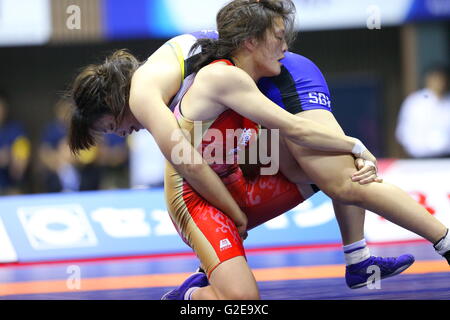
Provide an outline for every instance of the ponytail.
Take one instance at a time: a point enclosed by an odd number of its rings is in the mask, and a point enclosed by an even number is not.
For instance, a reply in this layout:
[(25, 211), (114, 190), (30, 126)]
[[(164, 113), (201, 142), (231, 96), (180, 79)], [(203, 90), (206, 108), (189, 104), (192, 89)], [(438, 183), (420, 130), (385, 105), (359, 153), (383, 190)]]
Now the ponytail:
[(213, 61), (218, 59), (229, 58), (229, 57), (234, 49), (234, 47), (228, 46), (219, 39), (214, 39), (205, 38), (201, 39), (198, 39), (191, 49), (189, 55), (193, 55), (196, 50), (201, 47), (201, 52), (198, 57), (193, 66), (193, 72), (198, 72), (202, 68)]

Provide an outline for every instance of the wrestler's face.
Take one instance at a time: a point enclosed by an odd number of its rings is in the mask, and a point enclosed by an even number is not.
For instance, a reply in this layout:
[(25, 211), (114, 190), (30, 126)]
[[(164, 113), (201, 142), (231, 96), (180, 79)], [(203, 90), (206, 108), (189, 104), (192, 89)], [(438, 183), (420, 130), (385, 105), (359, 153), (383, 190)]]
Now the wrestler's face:
[(101, 117), (94, 125), (94, 131), (104, 134), (115, 134), (122, 137), (125, 137), (136, 131), (143, 129), (143, 127), (137, 120), (129, 109), (128, 107), (123, 119), (120, 123), (117, 123), (113, 115), (107, 114)]
[(284, 58), (284, 54), (288, 48), (285, 36), (285, 27), (282, 19), (278, 17), (274, 24), (274, 28), (266, 31), (266, 35), (264, 40), (258, 41), (254, 55), (254, 59), (257, 68), (261, 73), (261, 77), (270, 77), (279, 75), (281, 71), (281, 65), (280, 60)]

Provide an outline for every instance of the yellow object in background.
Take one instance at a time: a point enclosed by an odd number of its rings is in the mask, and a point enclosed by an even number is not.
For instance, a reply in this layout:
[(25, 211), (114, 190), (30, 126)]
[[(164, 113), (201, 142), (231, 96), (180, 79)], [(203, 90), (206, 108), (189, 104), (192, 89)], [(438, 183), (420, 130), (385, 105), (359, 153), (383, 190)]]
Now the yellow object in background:
[(21, 160), (25, 160), (29, 159), (31, 152), (31, 145), (30, 140), (23, 136), (19, 136), (14, 142), (11, 149), (13, 158), (16, 159)]
[(96, 159), (98, 154), (98, 147), (95, 146), (87, 150), (84, 150), (80, 151), (80, 153), (78, 157), (78, 159), (81, 163), (85, 165), (93, 163)]

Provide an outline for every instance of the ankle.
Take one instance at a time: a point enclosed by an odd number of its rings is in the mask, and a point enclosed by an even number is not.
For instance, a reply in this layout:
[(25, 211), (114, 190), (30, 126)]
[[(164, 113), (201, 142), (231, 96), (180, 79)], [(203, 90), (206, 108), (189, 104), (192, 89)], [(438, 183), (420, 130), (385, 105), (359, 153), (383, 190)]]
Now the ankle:
[(359, 263), (369, 258), (370, 256), (370, 252), (368, 247), (367, 246), (365, 239), (361, 240), (348, 245), (343, 246), (344, 254), (347, 266)]

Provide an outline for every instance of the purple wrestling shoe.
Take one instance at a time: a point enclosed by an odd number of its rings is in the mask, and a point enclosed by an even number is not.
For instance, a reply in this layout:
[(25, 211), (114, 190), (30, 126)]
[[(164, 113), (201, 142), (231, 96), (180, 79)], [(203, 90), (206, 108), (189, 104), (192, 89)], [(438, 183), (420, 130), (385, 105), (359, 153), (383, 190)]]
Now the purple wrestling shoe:
[(414, 256), (407, 254), (406, 255), (402, 255), (396, 258), (385, 258), (372, 256), (363, 261), (346, 267), (346, 282), (349, 288), (354, 289), (363, 287), (373, 282), (371, 276), (375, 273), (368, 267), (374, 266), (378, 267), (380, 271), (380, 280), (383, 279), (394, 276), (401, 273), (413, 264), (415, 260)]
[(190, 300), (190, 296), (192, 293), (192, 288), (204, 287), (210, 284), (209, 283), (206, 274), (202, 272), (196, 272), (189, 276), (179, 287), (168, 292), (164, 294), (161, 300)]

